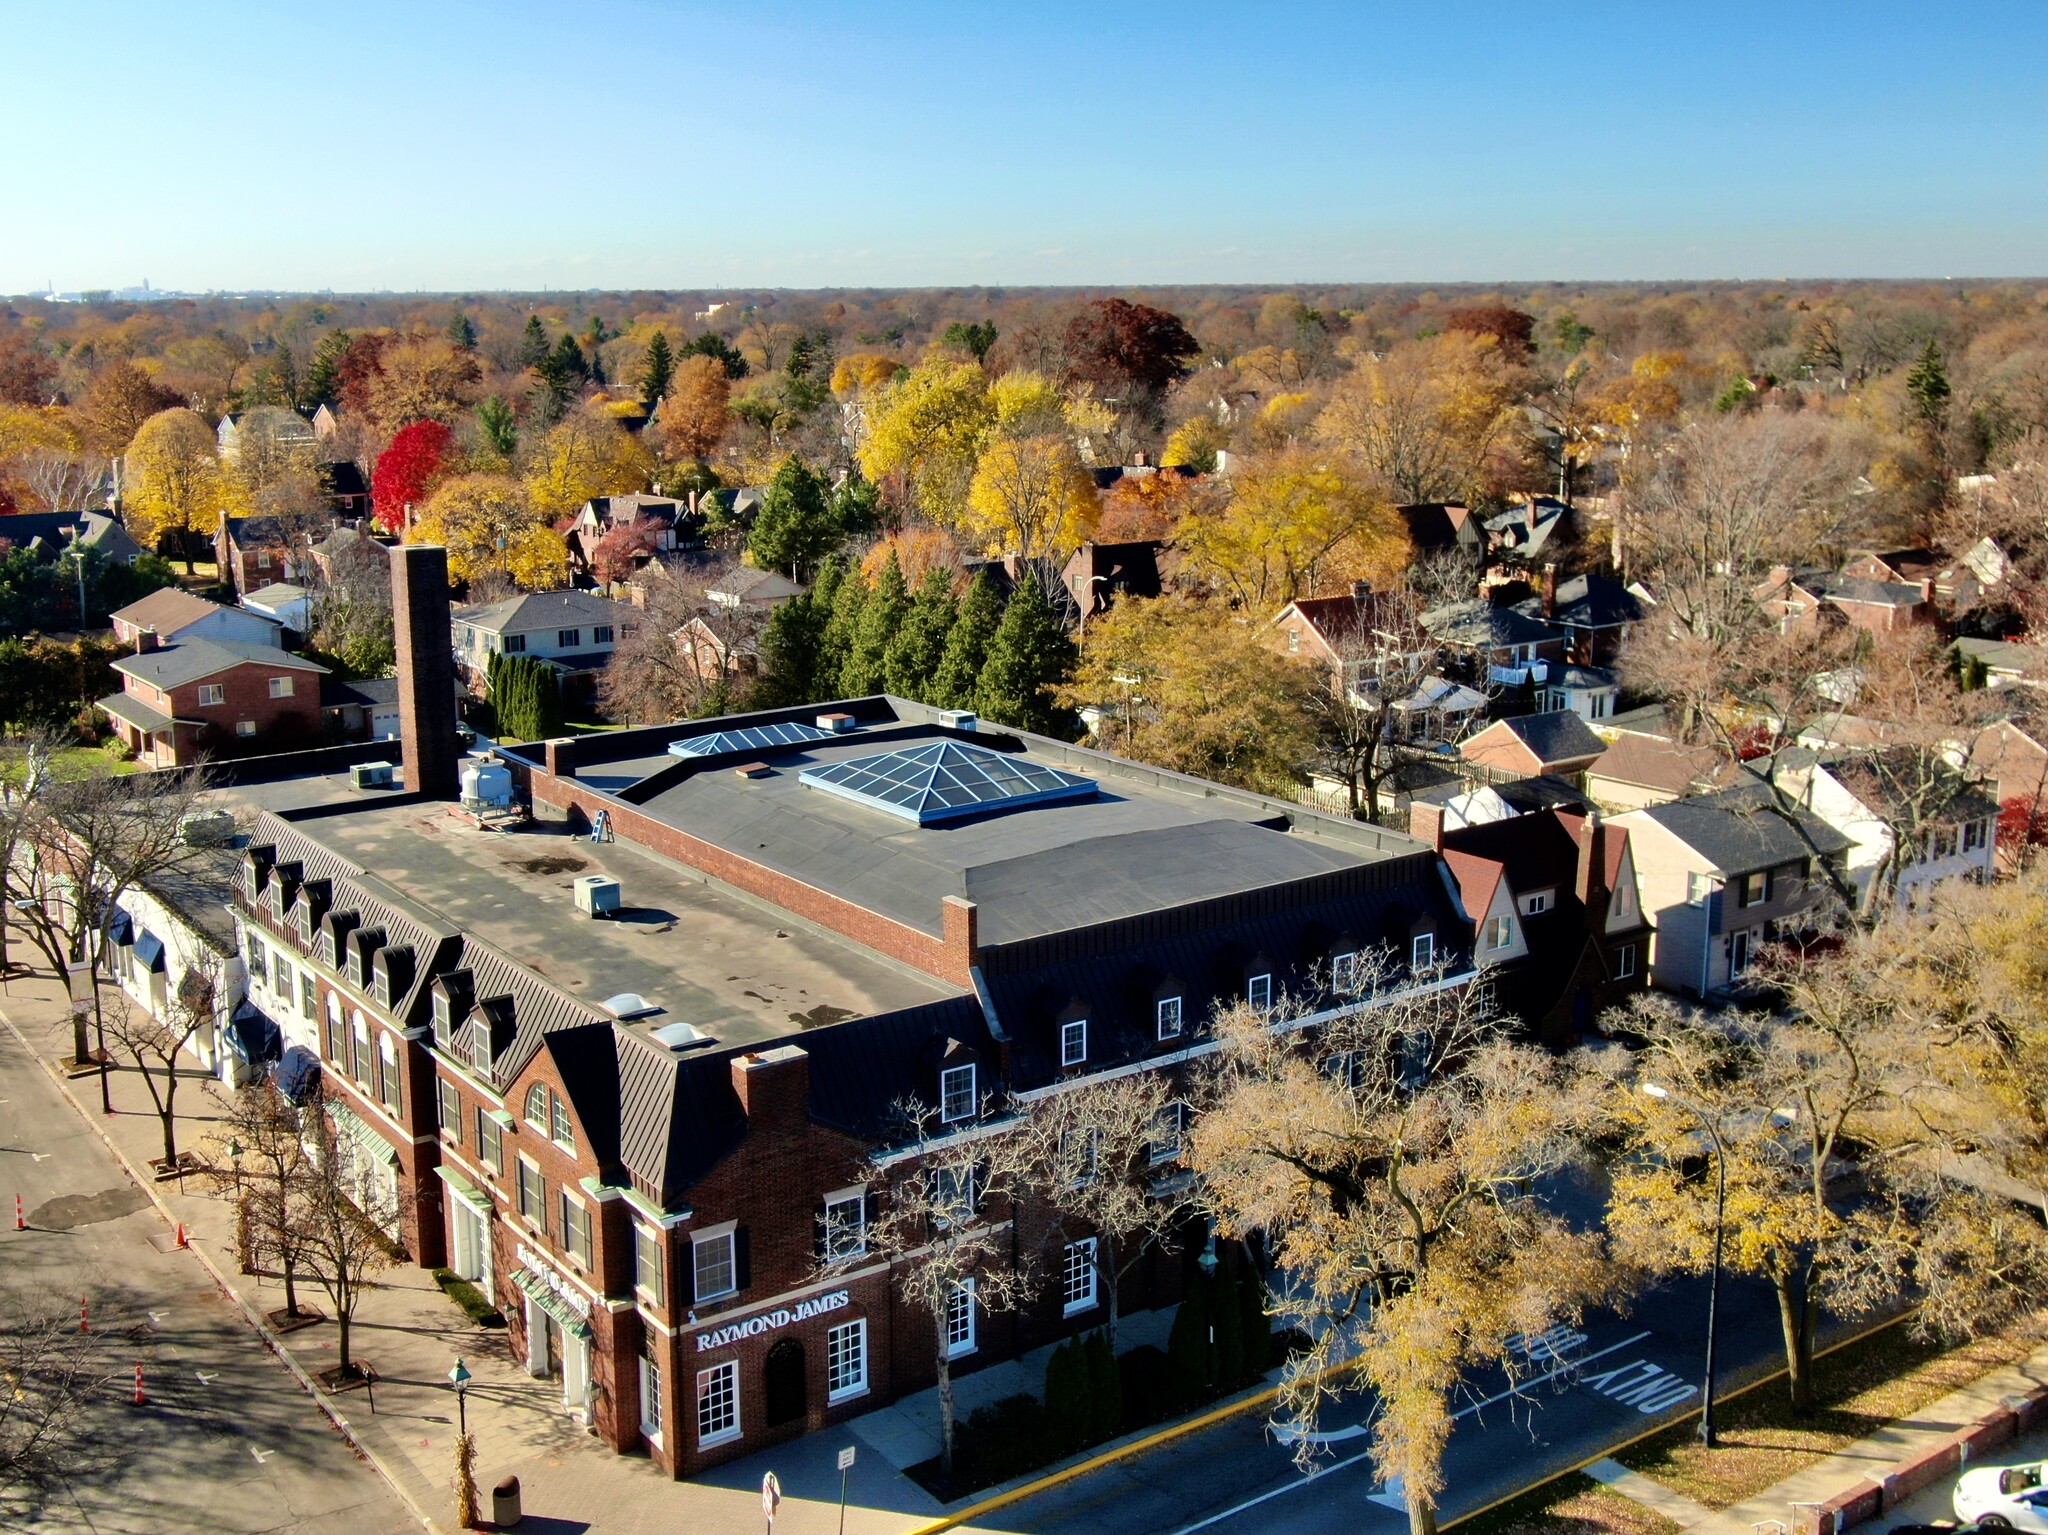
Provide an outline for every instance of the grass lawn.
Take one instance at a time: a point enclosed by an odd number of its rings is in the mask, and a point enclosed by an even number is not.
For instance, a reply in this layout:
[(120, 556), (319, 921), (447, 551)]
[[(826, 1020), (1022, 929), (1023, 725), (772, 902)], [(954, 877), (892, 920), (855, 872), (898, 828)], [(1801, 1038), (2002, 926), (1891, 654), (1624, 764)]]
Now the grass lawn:
[(1461, 1535), (1676, 1535), (1682, 1526), (1606, 1487), (1582, 1473), (1574, 1472), (1455, 1525)]
[[(51, 763), (54, 772), (61, 778), (81, 777), (108, 770), (117, 775), (131, 774), (139, 769), (136, 762), (122, 760), (111, 747), (74, 745), (61, 748), (52, 754)], [(18, 782), (20, 775), (18, 764), (11, 777)]]
[(1893, 1420), (1911, 1414), (1993, 1370), (2026, 1357), (2048, 1337), (2048, 1318), (2034, 1315), (1999, 1333), (1953, 1348), (1914, 1335), (1909, 1321), (1892, 1325), (1817, 1360), (1814, 1369), (1817, 1409), (1803, 1420), (1792, 1415), (1785, 1381), (1771, 1380), (1717, 1406), (1719, 1448), (1704, 1451), (1695, 1440), (1696, 1416), (1616, 1454), (1623, 1464), (1702, 1504), (1718, 1508), (1733, 1504), (1850, 1445)]

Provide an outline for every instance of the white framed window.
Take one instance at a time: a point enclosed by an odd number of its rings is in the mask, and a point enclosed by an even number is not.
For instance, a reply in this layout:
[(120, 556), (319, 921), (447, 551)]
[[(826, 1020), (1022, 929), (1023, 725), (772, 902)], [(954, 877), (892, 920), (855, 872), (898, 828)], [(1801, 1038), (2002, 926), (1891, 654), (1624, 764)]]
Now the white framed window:
[(269, 696), (273, 699), (289, 698), (294, 696), (294, 678), (290, 676), (273, 676), (268, 679)]
[(1344, 951), (1333, 956), (1331, 963), (1331, 981), (1333, 990), (1340, 995), (1350, 995), (1358, 992), (1361, 976), (1360, 955), (1354, 951)]
[(693, 1285), (695, 1298), (701, 1302), (737, 1293), (736, 1226), (729, 1226), (693, 1237)]
[(1514, 930), (1513, 919), (1507, 916), (1500, 916), (1492, 919), (1489, 931), (1488, 947), (1492, 950), (1502, 950), (1511, 947), (1514, 941)]
[(566, 1101), (560, 1095), (552, 1095), (552, 1118), (551, 1137), (558, 1146), (573, 1153), (574, 1147), (574, 1133)]
[(1743, 876), (1740, 883), (1740, 904), (1745, 908), (1763, 904), (1769, 897), (1770, 878), (1767, 870)]
[(977, 1348), (976, 1335), (975, 1281), (971, 1277), (958, 1282), (948, 1297), (946, 1312), (946, 1352), (949, 1359), (973, 1353)]
[(374, 1070), (374, 1058), (367, 1020), (361, 1010), (356, 1010), (351, 1015), (352, 1033), (352, 1075), (358, 1084), (367, 1088), (371, 1083)]
[(1630, 979), (1636, 974), (1636, 945), (1632, 943), (1621, 946), (1616, 952), (1615, 979)]
[(1634, 892), (1632, 883), (1625, 880), (1614, 889), (1614, 908), (1617, 915), (1629, 915), (1634, 907)]
[(824, 1258), (830, 1262), (859, 1257), (866, 1252), (865, 1220), (866, 1197), (864, 1188), (855, 1188), (827, 1196), (824, 1203), (823, 1232)]
[(1082, 1188), (1092, 1185), (1098, 1175), (1100, 1147), (1100, 1129), (1092, 1128), (1063, 1131), (1059, 1143), (1059, 1163), (1068, 1188)]
[(1355, 1091), (1364, 1084), (1364, 1057), (1360, 1051), (1340, 1051), (1327, 1058), (1323, 1069), (1329, 1078), (1350, 1090)]
[(559, 648), (565, 650), (573, 650), (579, 648), (581, 643), (581, 632), (580, 628), (558, 630), (557, 643)]
[(202, 683), (198, 689), (198, 706), (219, 706), (225, 703), (225, 685)]
[(977, 1179), (975, 1166), (970, 1163), (943, 1165), (932, 1168), (929, 1173), (928, 1193), (933, 1220), (943, 1227), (971, 1220), (976, 1206)]
[(1751, 967), (1755, 940), (1751, 929), (1733, 931), (1729, 938), (1730, 977), (1740, 977), (1745, 975)]
[(380, 1098), (385, 1108), (395, 1116), (401, 1112), (402, 1102), (401, 1075), (394, 1038), (390, 1033), (380, 1031), (378, 1039), (380, 1070)]
[(1272, 1006), (1272, 977), (1270, 972), (1249, 976), (1246, 987), (1246, 1001), (1252, 1008), (1263, 1011)]
[(1427, 969), (1435, 963), (1434, 937), (1432, 933), (1421, 933), (1413, 936), (1411, 940), (1411, 969), (1417, 970)]
[(1550, 910), (1554, 904), (1554, 891), (1544, 890), (1529, 893), (1520, 899), (1519, 908), (1522, 914), (1526, 916), (1540, 915)]
[(253, 720), (238, 720), (234, 729), (237, 736), (246, 738), (253, 737), (257, 734), (257, 722)]
[(545, 1192), (544, 1181), (537, 1165), (521, 1154), (517, 1159), (517, 1180), (516, 1201), (519, 1215), (537, 1230), (545, 1232)]
[(271, 982), (273, 990), (288, 1003), (294, 998), (296, 984), (294, 971), (292, 966), (281, 952), (275, 956)]
[(522, 634), (505, 635), (502, 640), (502, 648), (504, 653), (513, 654), (523, 654), (526, 649), (526, 636)]
[(439, 1127), (451, 1143), (459, 1145), (463, 1139), (462, 1106), (460, 1095), (454, 1083), (444, 1077), (437, 1077), (437, 1108), (439, 1119)]
[(1156, 1007), (1157, 1038), (1162, 1041), (1179, 1037), (1183, 1029), (1183, 1006), (1181, 997), (1176, 996), (1158, 1000)]
[(1180, 1156), (1185, 1125), (1186, 1105), (1176, 1101), (1161, 1109), (1153, 1121), (1148, 1142), (1148, 1164), (1158, 1166), (1175, 1160)]
[(310, 1022), (318, 1017), (318, 996), (315, 978), (311, 970), (302, 970), (300, 976), (300, 989), (301, 1011), (304, 1017)]
[(649, 1351), (655, 1346), (653, 1337), (643, 1339), (643, 1348), (638, 1363), (638, 1372), (640, 1396), (640, 1425), (643, 1436), (658, 1447), (662, 1442), (662, 1424), (661, 1371), (659, 1364)]
[(973, 1063), (944, 1069), (940, 1075), (940, 1117), (942, 1122), (955, 1122), (971, 1118), (977, 1106), (976, 1069)]
[(1086, 1019), (1068, 1022), (1061, 1027), (1060, 1045), (1061, 1067), (1070, 1067), (1084, 1064), (1087, 1059), (1087, 1041), (1088, 1025)]
[(1063, 1316), (1070, 1316), (1094, 1308), (1098, 1300), (1098, 1277), (1096, 1264), (1097, 1238), (1088, 1237), (1065, 1246), (1062, 1284)]
[(828, 1402), (838, 1402), (864, 1394), (868, 1388), (866, 1319), (857, 1319), (828, 1329), (827, 1338)]
[(431, 994), (432, 1020), (436, 1033), (444, 1036), (452, 1026), (452, 1009), (448, 997), (442, 992), (436, 990)]
[(1987, 844), (1987, 823), (1980, 820), (1967, 823), (1962, 827), (1963, 848), (1965, 852), (1981, 849)]
[(665, 1305), (664, 1234), (659, 1228), (634, 1221), (633, 1228), (635, 1286), (638, 1291), (652, 1298), (659, 1304)]
[(592, 643), (596, 646), (611, 645), (614, 641), (614, 630), (612, 626), (604, 625), (594, 626), (592, 633)]
[(592, 1249), (589, 1212), (588, 1208), (572, 1197), (566, 1188), (560, 1191), (562, 1245), (573, 1259), (586, 1268), (592, 1264)]
[(546, 1088), (537, 1083), (530, 1086), (525, 1096), (523, 1116), (527, 1124), (545, 1135), (550, 1130)]
[(736, 1438), (740, 1432), (738, 1363), (735, 1359), (698, 1372), (698, 1440), (700, 1447)]
[(479, 1106), (476, 1111), (477, 1142), (480, 1156), (485, 1167), (493, 1174), (502, 1176), (503, 1170), (502, 1145), (502, 1126), (485, 1108)]
[(1707, 873), (1693, 872), (1688, 874), (1686, 902), (1688, 906), (1698, 908), (1706, 905), (1713, 888), (1713, 876)]

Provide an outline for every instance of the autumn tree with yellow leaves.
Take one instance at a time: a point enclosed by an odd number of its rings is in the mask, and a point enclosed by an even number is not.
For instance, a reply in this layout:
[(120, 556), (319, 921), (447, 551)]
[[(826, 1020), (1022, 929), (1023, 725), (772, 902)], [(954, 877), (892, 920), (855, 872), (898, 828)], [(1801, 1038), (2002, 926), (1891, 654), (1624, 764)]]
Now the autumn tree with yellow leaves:
[(1071, 443), (1063, 436), (1048, 433), (1021, 438), (999, 437), (988, 445), (975, 468), (960, 526), (988, 554), (1016, 554), (1021, 560), (1063, 555), (1088, 538), (1100, 513), (1094, 484)]
[(1381, 357), (1366, 357), (1337, 384), (1317, 427), (1323, 438), (1351, 453), (1385, 494), (1401, 502), (1471, 500), (1483, 489), (1488, 457), (1503, 434), (1512, 429), (1514, 405), (1523, 381), (1492, 338), (1452, 333), (1395, 347)]
[(856, 452), (863, 474), (878, 483), (891, 478), (905, 485), (917, 506), (932, 520), (953, 527), (960, 523), (984, 439), (994, 417), (985, 374), (978, 364), (936, 358), (921, 363), (886, 386), (867, 413), (867, 435)]
[(500, 573), (530, 591), (556, 588), (567, 578), (566, 546), (517, 480), (503, 474), (471, 473), (444, 481), (416, 517), (408, 541), (446, 545), (451, 577), (461, 582), (475, 582)]
[(1403, 524), (1387, 502), (1334, 454), (1296, 448), (1259, 461), (1233, 480), (1229, 500), (1213, 515), (1194, 514), (1183, 521), (1174, 536), (1186, 552), (1191, 571), (1210, 581), (1251, 612), (1263, 615), (1296, 598), (1330, 594), (1361, 578), (1381, 585), (1394, 579), (1411, 562), (1412, 550)]
[(154, 415), (139, 428), (125, 455), (126, 473), (125, 514), (131, 535), (146, 549), (169, 539), (191, 568), (194, 539), (213, 535), (231, 495), (230, 486), (218, 461), (215, 433), (195, 411), (180, 406)]
[(645, 491), (654, 462), (646, 447), (614, 421), (594, 412), (581, 411), (571, 414), (550, 429), (527, 474), (525, 485), (535, 513), (550, 521), (572, 515), (595, 496)]

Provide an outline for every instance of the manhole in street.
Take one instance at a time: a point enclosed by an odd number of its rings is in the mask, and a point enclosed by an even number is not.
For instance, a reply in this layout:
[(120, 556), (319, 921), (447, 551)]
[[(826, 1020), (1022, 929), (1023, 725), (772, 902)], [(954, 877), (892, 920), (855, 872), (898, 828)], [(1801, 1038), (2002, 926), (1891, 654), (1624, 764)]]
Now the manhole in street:
[(122, 1217), (145, 1207), (150, 1203), (147, 1193), (133, 1185), (124, 1185), (92, 1193), (60, 1196), (48, 1201), (29, 1212), (28, 1219), (32, 1227), (51, 1230), (69, 1230)]

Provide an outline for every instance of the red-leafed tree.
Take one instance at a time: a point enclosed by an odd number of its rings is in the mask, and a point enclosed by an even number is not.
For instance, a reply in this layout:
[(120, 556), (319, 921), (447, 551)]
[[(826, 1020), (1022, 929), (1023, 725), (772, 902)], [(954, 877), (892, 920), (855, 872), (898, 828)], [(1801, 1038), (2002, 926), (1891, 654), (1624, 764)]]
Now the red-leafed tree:
[(1510, 307), (1497, 305), (1454, 308), (1446, 313), (1443, 327), (1446, 331), (1493, 337), (1499, 342), (1502, 354), (1511, 359), (1525, 358), (1533, 351), (1534, 317)]
[(653, 521), (641, 520), (613, 527), (600, 539), (592, 552), (592, 575), (603, 585), (622, 580), (632, 575), (643, 559), (658, 549), (663, 526)]
[(372, 493), (375, 522), (385, 532), (397, 532), (403, 527), (406, 505), (423, 506), (433, 482), (444, 470), (452, 434), (448, 426), (436, 420), (420, 420), (401, 428), (375, 463), (372, 478)]
[(1188, 373), (1190, 361), (1201, 349), (1179, 318), (1170, 312), (1116, 298), (1095, 301), (1069, 321), (1063, 338), (1069, 366), (1076, 377), (1106, 389), (1133, 388), (1155, 396)]
[(338, 388), (341, 407), (345, 413), (364, 418), (373, 417), (371, 390), (382, 371), (382, 354), (391, 337), (386, 333), (368, 332), (352, 336), (337, 368)]

